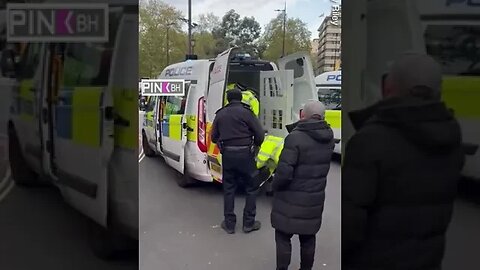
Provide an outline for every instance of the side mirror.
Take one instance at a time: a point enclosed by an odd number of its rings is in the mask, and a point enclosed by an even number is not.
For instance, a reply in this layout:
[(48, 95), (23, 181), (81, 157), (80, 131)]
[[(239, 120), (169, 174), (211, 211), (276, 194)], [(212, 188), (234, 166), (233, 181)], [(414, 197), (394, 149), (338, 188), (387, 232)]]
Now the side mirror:
[(15, 78), (16, 76), (16, 70), (15, 53), (12, 51), (14, 50), (6, 49), (2, 51), (0, 62), (0, 65), (2, 76), (10, 78)]

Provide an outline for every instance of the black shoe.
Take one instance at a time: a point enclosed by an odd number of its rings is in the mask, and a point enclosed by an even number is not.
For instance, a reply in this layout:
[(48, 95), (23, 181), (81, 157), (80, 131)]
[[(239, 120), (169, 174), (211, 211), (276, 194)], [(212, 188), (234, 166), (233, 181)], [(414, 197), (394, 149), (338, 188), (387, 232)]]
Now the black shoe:
[(250, 233), (250, 232), (259, 230), (261, 227), (261, 223), (259, 221), (255, 221), (253, 225), (254, 226), (248, 227), (245, 226), (244, 225), (243, 230), (245, 233)]
[(227, 228), (226, 223), (225, 225), (225, 221), (222, 221), (221, 226), (221, 228), (227, 232), (229, 234), (233, 234), (235, 233), (235, 229)]

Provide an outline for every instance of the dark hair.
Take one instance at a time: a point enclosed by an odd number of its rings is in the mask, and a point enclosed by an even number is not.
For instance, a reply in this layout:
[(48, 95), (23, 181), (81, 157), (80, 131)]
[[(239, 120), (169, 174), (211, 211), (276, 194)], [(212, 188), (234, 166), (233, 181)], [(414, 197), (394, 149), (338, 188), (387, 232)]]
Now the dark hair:
[(239, 89), (235, 88), (234, 89), (227, 91), (227, 100), (230, 102), (234, 100), (241, 101), (242, 99), (242, 93)]

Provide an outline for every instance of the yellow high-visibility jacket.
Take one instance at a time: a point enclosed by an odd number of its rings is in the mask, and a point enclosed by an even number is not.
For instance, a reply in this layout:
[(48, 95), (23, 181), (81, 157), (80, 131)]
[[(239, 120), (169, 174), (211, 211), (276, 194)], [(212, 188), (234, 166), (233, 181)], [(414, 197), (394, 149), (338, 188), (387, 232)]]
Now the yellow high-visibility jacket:
[(267, 135), (264, 141), (261, 146), (256, 158), (256, 165), (258, 169), (266, 167), (270, 170), (270, 174), (274, 172), (278, 164), (280, 155), (283, 149), (283, 144), (284, 138), (274, 136), (270, 135)]
[[(257, 118), (259, 115), (259, 102), (252, 90), (248, 90), (242, 91), (242, 100), (241, 102), (250, 106), (250, 108)], [(232, 83), (227, 85), (227, 91), (235, 88), (235, 83)], [(228, 101), (225, 94), (225, 104), (228, 104)]]

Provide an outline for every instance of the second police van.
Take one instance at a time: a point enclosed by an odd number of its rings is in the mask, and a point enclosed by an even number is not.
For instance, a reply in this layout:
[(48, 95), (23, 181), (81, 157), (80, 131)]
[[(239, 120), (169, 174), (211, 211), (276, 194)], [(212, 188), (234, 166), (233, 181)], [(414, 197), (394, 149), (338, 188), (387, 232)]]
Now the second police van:
[[(345, 79), (343, 86), (350, 94), (343, 101), (349, 108), (360, 108), (373, 103), (380, 99), (381, 78), (384, 73), (388, 63), (394, 59), (398, 53), (406, 51), (418, 51), (430, 55), (442, 65), (443, 73), (442, 98), (448, 107), (452, 108), (460, 124), (467, 156), (463, 172), (464, 177), (480, 181), (480, 152), (477, 148), (480, 144), (480, 133), (478, 128), (480, 121), (480, 110), (478, 104), (480, 97), (480, 64), (478, 60), (480, 55), (480, 40), (478, 36), (480, 29), (480, 8), (478, 1), (466, 0), (448, 0), (444, 1), (430, 0), (419, 1), (407, 0), (394, 0), (390, 1), (372, 0), (359, 0), (354, 3), (355, 7), (348, 10), (344, 22), (352, 32), (345, 35), (345, 39), (353, 39), (344, 43), (344, 47), (345, 67), (349, 67), (348, 74), (353, 74)], [(352, 136), (354, 131), (350, 123), (345, 123), (343, 134), (344, 140)], [(366, 31), (371, 33), (367, 39)]]
[(334, 138), (339, 142), (335, 144), (334, 153), (341, 154), (341, 109), (341, 71), (328, 71), (330, 72), (325, 72), (319, 75), (315, 78), (315, 82), (318, 92), (318, 97), (320, 101), (324, 104), (326, 108), (325, 117), (327, 121), (330, 125), (334, 133)]
[(307, 53), (297, 53), (281, 58), (276, 64), (268, 61), (237, 57), (238, 48), (232, 48), (220, 54), (213, 60), (189, 60), (168, 66), (156, 79), (184, 79), (186, 83), (186, 91), (185, 96), (151, 97), (146, 107), (144, 126), (142, 132), (143, 149), (146, 156), (162, 155), (167, 164), (183, 175), (177, 179), (179, 185), (184, 187), (196, 180), (208, 182), (222, 182), (221, 155), (217, 146), (210, 141), (211, 128), (215, 116), (215, 112), (225, 105), (225, 91), (227, 84), (237, 82), (243, 84), (256, 92), (260, 103), (260, 113), (259, 118), (267, 134), (284, 138), (288, 133), (285, 126), (299, 120), (300, 109), (308, 100), (317, 100), (318, 96), (314, 81), (314, 74), (311, 61)]

